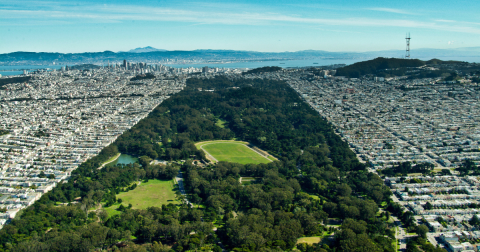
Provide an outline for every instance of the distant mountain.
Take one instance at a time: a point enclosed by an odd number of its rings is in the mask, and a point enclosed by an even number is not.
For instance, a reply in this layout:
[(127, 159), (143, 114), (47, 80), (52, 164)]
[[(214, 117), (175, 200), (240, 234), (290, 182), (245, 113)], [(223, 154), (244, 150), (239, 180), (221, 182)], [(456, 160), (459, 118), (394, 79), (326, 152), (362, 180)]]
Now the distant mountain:
[(164, 51), (168, 51), (164, 49), (159, 49), (151, 47), (152, 46), (148, 46), (146, 47), (141, 48), (143, 47), (141, 47), (133, 49), (128, 51), (128, 53), (145, 53), (149, 52)]
[[(148, 47), (134, 49), (127, 52), (114, 52), (110, 51), (98, 52), (72, 53), (50, 53), (42, 52), (38, 53), (34, 52), (16, 52), (4, 54), (0, 54), (0, 65), (50, 65), (53, 63), (60, 65), (93, 64), (120, 63), (125, 59), (132, 62), (159, 62), (169, 60), (174, 60), (178, 63), (184, 61), (211, 62), (246, 61), (267, 61), (290, 60), (317, 59), (352, 59), (367, 60), (379, 57), (390, 58), (403, 58), (405, 54), (405, 50), (395, 50), (368, 52), (332, 52), (317, 50), (308, 50), (293, 52), (266, 52), (223, 50), (208, 49), (189, 51), (170, 51)], [(417, 49), (411, 50), (411, 58), (429, 59), (436, 58), (454, 58), (460, 61), (464, 56), (466, 61), (474, 57), (480, 58), (480, 47), (472, 47), (468, 48), (444, 49)]]

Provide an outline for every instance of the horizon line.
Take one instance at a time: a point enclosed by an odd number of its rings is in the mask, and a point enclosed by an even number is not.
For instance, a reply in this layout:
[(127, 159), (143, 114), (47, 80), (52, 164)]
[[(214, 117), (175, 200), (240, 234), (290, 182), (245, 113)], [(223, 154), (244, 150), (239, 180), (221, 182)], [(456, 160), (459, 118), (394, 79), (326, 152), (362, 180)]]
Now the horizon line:
[[(291, 53), (306, 52), (310, 51), (315, 52), (341, 53), (360, 53), (358, 54), (365, 53), (377, 52), (400, 51), (406, 51), (401, 49), (391, 49), (375, 51), (332, 51), (322, 50), (310, 49), (295, 51), (254, 51), (250, 50), (230, 49), (198, 49), (188, 50), (176, 49), (172, 50), (164, 49), (160, 49), (149, 46), (146, 46), (152, 48), (157, 49), (157, 51), (141, 52), (129, 52), (132, 50), (146, 48), (143, 47), (132, 49), (128, 51), (117, 51), (117, 52), (109, 50), (99, 51), (70, 52), (49, 52), (43, 51), (39, 52), (31, 51), (15, 51), (11, 52), (1, 53), (0, 54), (23, 53), (48, 53), (71, 54), (94, 53), (98, 53), (111, 52), (116, 54), (119, 53), (126, 53), (137, 54), (159, 52), (183, 52), (206, 51), (236, 51), (245, 52), (268, 53)], [(430, 49), (437, 50), (443, 50), (445, 51), (459, 49), (467, 49), (480, 48), (480, 46), (475, 47), (466, 47), (444, 48), (423, 48), (411, 49), (411, 51), (420, 50)]]

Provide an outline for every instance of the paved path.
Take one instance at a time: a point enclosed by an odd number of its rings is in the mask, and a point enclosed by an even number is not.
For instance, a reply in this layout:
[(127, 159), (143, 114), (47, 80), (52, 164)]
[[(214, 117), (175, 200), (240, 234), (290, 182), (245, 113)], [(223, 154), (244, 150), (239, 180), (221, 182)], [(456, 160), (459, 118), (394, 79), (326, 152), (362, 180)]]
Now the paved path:
[(399, 229), (399, 232), (396, 232), (396, 239), (400, 241), (400, 250), (398, 251), (402, 251), (406, 250), (406, 238), (407, 236), (403, 227), (403, 225), (399, 219), (395, 216), (391, 216), (394, 221), (394, 224), (397, 226), (396, 229)]
[(121, 153), (118, 153), (113, 160), (102, 164), (103, 165), (96, 169), (101, 169), (106, 165), (115, 161), (120, 157)]
[(179, 190), (182, 195), (185, 196), (185, 203), (191, 207), (193, 207), (193, 204), (187, 199), (186, 194), (183, 183), (183, 177), (181, 172), (179, 172), (175, 179), (179, 187)]

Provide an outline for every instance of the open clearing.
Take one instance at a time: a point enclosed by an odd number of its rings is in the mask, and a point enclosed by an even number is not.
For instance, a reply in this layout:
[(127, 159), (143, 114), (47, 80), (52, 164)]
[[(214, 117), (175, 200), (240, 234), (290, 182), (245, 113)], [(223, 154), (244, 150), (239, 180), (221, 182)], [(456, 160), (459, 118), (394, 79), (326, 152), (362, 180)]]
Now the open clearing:
[(225, 128), (226, 121), (222, 120), (223, 119), (218, 119), (216, 123), (214, 124), (217, 126), (221, 128)]
[(297, 240), (297, 244), (302, 243), (306, 243), (311, 245), (312, 244), (319, 243), (321, 241), (321, 237), (302, 237)]
[(213, 161), (224, 161), (237, 163), (244, 164), (256, 164), (273, 162), (269, 158), (261, 155), (255, 151), (246, 146), (248, 143), (237, 141), (211, 141), (207, 142), (196, 143), (196, 147), (202, 149), (207, 153), (207, 157), (212, 156), (209, 158)]
[[(126, 207), (130, 204), (132, 204), (132, 209), (145, 209), (152, 206), (160, 207), (164, 204), (166, 205), (170, 203), (175, 204), (181, 203), (177, 201), (173, 185), (173, 180), (163, 181), (165, 180), (150, 180), (145, 183), (143, 182), (133, 190), (126, 192), (122, 192), (115, 197), (118, 199), (122, 199), (122, 204)], [(117, 203), (105, 209), (109, 214), (109, 215), (113, 215), (117, 213), (116, 209), (121, 205)]]

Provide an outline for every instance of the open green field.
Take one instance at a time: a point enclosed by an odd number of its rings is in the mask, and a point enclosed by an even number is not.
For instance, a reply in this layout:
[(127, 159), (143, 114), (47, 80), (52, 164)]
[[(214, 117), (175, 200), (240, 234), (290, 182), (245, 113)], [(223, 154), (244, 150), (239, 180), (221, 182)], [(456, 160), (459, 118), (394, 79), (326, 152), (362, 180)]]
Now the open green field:
[(321, 237), (302, 237), (297, 240), (297, 244), (302, 243), (306, 243), (311, 245), (312, 244), (319, 243), (321, 241)]
[(244, 142), (232, 141), (212, 141), (208, 142), (196, 143), (197, 148), (201, 148), (215, 159), (218, 161), (225, 161), (238, 163), (243, 164), (253, 164), (268, 163), (273, 161), (261, 155), (247, 147)]
[[(133, 190), (126, 192), (122, 192), (115, 197), (122, 199), (122, 204), (126, 207), (131, 203), (133, 209), (145, 209), (152, 206), (160, 207), (164, 204), (166, 205), (170, 203), (175, 204), (181, 203), (177, 201), (173, 185), (173, 180), (164, 181), (162, 180), (150, 180), (145, 183), (143, 182)], [(105, 209), (109, 214), (110, 216), (119, 213), (115, 210), (121, 205), (117, 203)]]

